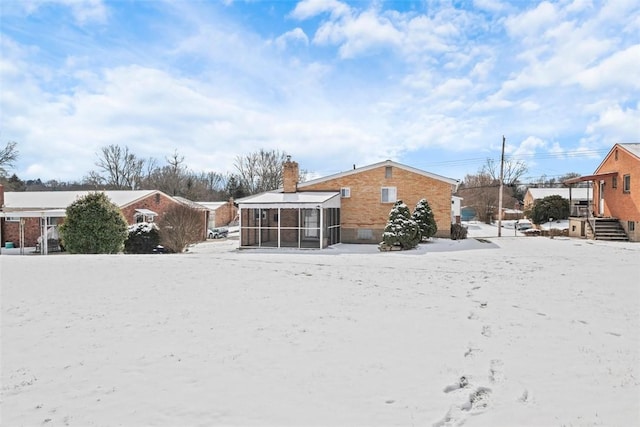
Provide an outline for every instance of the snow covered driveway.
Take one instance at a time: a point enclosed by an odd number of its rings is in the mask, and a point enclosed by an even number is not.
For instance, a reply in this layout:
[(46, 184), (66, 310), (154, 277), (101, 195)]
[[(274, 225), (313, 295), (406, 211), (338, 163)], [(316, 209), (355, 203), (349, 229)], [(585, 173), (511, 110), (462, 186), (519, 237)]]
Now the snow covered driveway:
[(43, 256), (0, 256), (1, 297), (2, 381), (2, 426), (210, 426), (214, 425), (355, 426), (453, 426), (640, 425), (640, 245), (564, 239), (502, 237), (486, 243), (471, 239), (461, 242), (441, 240), (404, 253), (380, 253), (370, 248), (345, 246), (323, 251), (234, 251), (232, 241), (205, 244), (184, 255)]

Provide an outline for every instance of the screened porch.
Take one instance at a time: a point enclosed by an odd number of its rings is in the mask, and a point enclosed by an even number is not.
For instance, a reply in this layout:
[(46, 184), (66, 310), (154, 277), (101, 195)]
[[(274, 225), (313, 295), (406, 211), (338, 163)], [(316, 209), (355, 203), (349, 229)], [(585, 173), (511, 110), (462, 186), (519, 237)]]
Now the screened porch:
[(240, 248), (299, 248), (320, 249), (340, 242), (340, 193), (317, 193), (309, 192), (307, 193), (265, 193), (238, 201), (239, 210)]

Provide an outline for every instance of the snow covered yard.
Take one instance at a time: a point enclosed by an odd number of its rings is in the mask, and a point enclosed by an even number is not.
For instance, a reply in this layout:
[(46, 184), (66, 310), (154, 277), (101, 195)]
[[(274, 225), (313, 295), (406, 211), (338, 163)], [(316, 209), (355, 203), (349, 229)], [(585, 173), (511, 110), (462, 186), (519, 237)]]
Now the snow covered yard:
[(483, 426), (640, 425), (640, 244), (611, 243), (555, 238), (502, 237), (487, 240), (437, 240), (414, 251), (379, 253), (375, 247), (343, 245), (323, 251), (237, 251), (233, 240), (207, 242), (182, 255), (44, 256), (0, 256), (1, 280), (2, 400), (0, 425), (7, 426), (209, 426), (213, 425), (358, 426)]

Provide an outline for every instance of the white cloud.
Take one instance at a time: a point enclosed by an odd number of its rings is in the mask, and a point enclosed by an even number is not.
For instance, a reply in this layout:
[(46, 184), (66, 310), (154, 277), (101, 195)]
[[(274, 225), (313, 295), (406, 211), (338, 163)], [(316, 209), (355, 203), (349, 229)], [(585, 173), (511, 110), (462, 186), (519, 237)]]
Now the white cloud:
[(313, 41), (318, 44), (340, 44), (339, 52), (342, 58), (351, 58), (360, 54), (366, 54), (372, 49), (383, 46), (399, 46), (402, 39), (402, 35), (387, 18), (380, 16), (373, 10), (368, 10), (355, 17), (344, 18), (338, 21), (323, 23), (315, 34)]
[(349, 14), (350, 8), (345, 3), (335, 0), (304, 0), (298, 3), (290, 15), (294, 18), (304, 20), (323, 13), (330, 13), (334, 19), (335, 18)]
[(640, 142), (640, 102), (633, 107), (624, 108), (618, 105), (612, 105), (600, 112), (597, 118), (588, 125), (586, 130), (587, 134), (596, 135), (608, 145), (619, 142)]
[(554, 4), (547, 1), (543, 1), (534, 8), (520, 14), (507, 18), (505, 22), (505, 27), (512, 36), (521, 37), (531, 37), (539, 34), (548, 28), (552, 27), (558, 21), (560, 17)]
[(629, 47), (621, 51), (615, 52), (595, 66), (582, 71), (575, 76), (575, 80), (580, 84), (589, 90), (600, 89), (604, 89), (614, 86), (618, 87), (623, 86), (632, 89), (640, 89), (640, 81), (637, 74), (629, 70), (640, 70), (640, 44)]
[(288, 45), (292, 44), (301, 43), (306, 46), (309, 44), (309, 40), (307, 36), (301, 28), (297, 27), (297, 28), (287, 32), (276, 38), (275, 42), (276, 46), (282, 50), (286, 49)]
[(107, 8), (102, 0), (25, 0), (22, 4), (25, 10), (29, 13), (35, 13), (41, 6), (49, 4), (58, 4), (69, 8), (77, 22), (81, 25), (96, 23), (104, 23), (108, 20), (109, 13)]

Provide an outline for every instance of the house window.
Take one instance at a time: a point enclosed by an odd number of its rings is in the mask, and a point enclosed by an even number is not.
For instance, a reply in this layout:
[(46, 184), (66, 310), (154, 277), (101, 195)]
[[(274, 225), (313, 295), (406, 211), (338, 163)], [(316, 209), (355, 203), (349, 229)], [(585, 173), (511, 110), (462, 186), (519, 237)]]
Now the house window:
[(618, 159), (618, 150), (616, 149), (614, 153), (615, 160), (617, 161)]
[(20, 220), (20, 218), (18, 217), (6, 217), (6, 222), (19, 222)]
[(397, 199), (397, 191), (396, 187), (382, 187), (381, 190), (381, 202), (384, 203), (395, 203)]
[(343, 198), (350, 198), (350, 187), (344, 187), (340, 189), (341, 197)]
[(617, 188), (617, 176), (613, 176), (615, 177), (612, 177), (612, 188)]
[(628, 232), (635, 232), (635, 222), (633, 221), (628, 221)]
[(624, 175), (623, 180), (623, 190), (625, 193), (629, 193), (630, 191), (631, 184), (630, 175)]
[(385, 169), (385, 178), (391, 178), (392, 176), (392, 167), (390, 166), (386, 166)]

